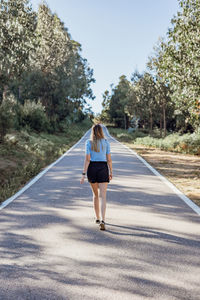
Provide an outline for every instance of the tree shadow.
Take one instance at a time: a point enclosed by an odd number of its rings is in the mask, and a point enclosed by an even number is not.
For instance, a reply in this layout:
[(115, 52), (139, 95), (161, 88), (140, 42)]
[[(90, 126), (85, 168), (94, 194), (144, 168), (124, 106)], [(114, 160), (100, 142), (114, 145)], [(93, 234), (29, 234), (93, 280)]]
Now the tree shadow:
[[(0, 256), (1, 260), (0, 275), (0, 299), (30, 299), (85, 299), (89, 300), (104, 299), (166, 299), (195, 300), (200, 292), (198, 282), (200, 274), (199, 267), (199, 261), (200, 237), (196, 229), (200, 224), (198, 216), (189, 208), (167, 187), (131, 154), (125, 151), (122, 161), (117, 152), (113, 160), (115, 179), (109, 184), (108, 197), (108, 215), (105, 232), (100, 231), (98, 227), (93, 221), (92, 194), (88, 182), (83, 187), (79, 183), (83, 160), (82, 149), (84, 140), (76, 149), (51, 169), (39, 180), (5, 209), (0, 213)], [(137, 214), (143, 218), (143, 224), (134, 218)], [(145, 219), (147, 215), (151, 216), (152, 221)], [(187, 232), (187, 226), (191, 226), (191, 230)], [(174, 221), (175, 226), (169, 226)], [(115, 210), (119, 211), (116, 217)], [(127, 181), (131, 178), (131, 184)], [(165, 223), (160, 224), (160, 220)]]

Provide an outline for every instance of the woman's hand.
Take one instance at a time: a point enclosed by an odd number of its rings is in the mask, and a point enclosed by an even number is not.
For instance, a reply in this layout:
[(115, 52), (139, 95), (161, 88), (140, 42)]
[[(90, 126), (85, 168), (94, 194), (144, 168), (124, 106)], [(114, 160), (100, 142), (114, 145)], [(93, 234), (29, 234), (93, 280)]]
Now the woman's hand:
[(109, 176), (109, 180), (112, 180), (112, 173), (110, 173)]
[(80, 181), (80, 184), (83, 184), (85, 179), (85, 176), (83, 174), (82, 177)]

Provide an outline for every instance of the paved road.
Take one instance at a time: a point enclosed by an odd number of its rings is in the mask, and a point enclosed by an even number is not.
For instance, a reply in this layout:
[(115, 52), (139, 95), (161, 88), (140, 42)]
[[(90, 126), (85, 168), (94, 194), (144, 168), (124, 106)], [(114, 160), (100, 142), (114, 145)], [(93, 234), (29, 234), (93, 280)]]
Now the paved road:
[(91, 192), (87, 182), (83, 187), (79, 183), (84, 157), (84, 143), (89, 134), (67, 155), (25, 192), (0, 212), (0, 300), (40, 299), (101, 300), (157, 299), (162, 300), (168, 299), (193, 300), (200, 299), (200, 217), (189, 207), (139, 160), (124, 147), (110, 138), (113, 159), (114, 179), (109, 185), (107, 213), (107, 232), (99, 231), (98, 227), (93, 221), (93, 214)]

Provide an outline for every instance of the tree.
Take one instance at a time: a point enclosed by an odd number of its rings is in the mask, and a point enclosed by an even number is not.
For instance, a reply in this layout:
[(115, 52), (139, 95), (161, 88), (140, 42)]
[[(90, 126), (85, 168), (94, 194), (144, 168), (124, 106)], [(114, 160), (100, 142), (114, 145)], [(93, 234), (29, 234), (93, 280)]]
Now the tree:
[[(39, 7), (38, 13), (33, 12), (28, 0), (0, 0), (0, 67), (0, 103), (8, 98), (6, 94), (8, 90), (13, 94), (18, 101), (16, 105), (16, 114), (18, 110), (17, 105), (24, 105), (30, 103), (30, 106), (41, 102), (45, 112), (56, 129), (57, 123), (68, 118), (74, 119), (73, 114), (76, 114), (78, 119), (82, 119), (84, 115), (83, 110), (86, 103), (86, 98), (94, 99), (90, 85), (94, 82), (93, 71), (89, 66), (87, 60), (81, 56), (81, 45), (72, 39), (67, 29), (57, 15), (52, 13), (44, 1)], [(32, 103), (26, 102), (30, 100)]]
[(35, 54), (33, 57), (32, 62), (33, 66), (40, 70), (44, 73), (54, 73), (56, 68), (62, 65), (66, 58), (69, 54), (70, 50), (70, 37), (67, 31), (64, 27), (64, 25), (55, 13), (53, 15), (51, 11), (46, 4), (41, 4), (38, 9), (37, 18), (36, 36), (39, 45), (36, 50)]
[[(147, 65), (148, 69), (152, 72), (153, 77), (156, 84), (156, 93), (155, 100), (159, 108), (158, 110), (160, 115), (160, 135), (162, 138), (162, 131), (164, 131), (164, 136), (166, 136), (167, 124), (167, 115), (169, 115), (168, 111), (170, 111), (171, 116), (171, 120), (173, 120), (174, 112), (175, 109), (173, 104), (172, 97), (172, 92), (170, 87), (171, 87), (168, 79), (166, 75), (168, 71), (168, 67), (165, 61), (167, 45), (163, 38), (159, 40), (157, 44), (154, 48), (154, 54), (151, 58), (150, 56)], [(171, 114), (172, 110), (168, 108), (173, 107), (173, 114)]]
[[(38, 46), (31, 60), (32, 66), (32, 72), (25, 76), (24, 81), (24, 93), (23, 98), (27, 97), (36, 101), (38, 97), (42, 100), (42, 104), (46, 107), (46, 111), (49, 117), (58, 121), (62, 120), (68, 115), (73, 113), (74, 109), (82, 109), (85, 103), (85, 97), (93, 98), (92, 89), (91, 91), (90, 84), (94, 82), (93, 71), (87, 64), (87, 60), (81, 57), (80, 53), (81, 49), (81, 45), (77, 42), (71, 39), (67, 29), (56, 14), (52, 14), (49, 8), (44, 3), (39, 6), (36, 33), (38, 42)], [(32, 86), (36, 86), (33, 91)]]
[(152, 60), (156, 73), (170, 89), (170, 96), (175, 106), (175, 111), (177, 122), (177, 128), (182, 129), (182, 131), (186, 131), (193, 126), (193, 128), (197, 128), (200, 123), (198, 112), (198, 103), (200, 99), (200, 78), (199, 74), (200, 66), (199, 52), (200, 42), (200, 2), (195, 0), (179, 0), (180, 10), (177, 14), (171, 21), (172, 27), (167, 34), (167, 42), (160, 41), (159, 50)]
[(109, 122), (110, 120), (109, 109), (110, 105), (111, 95), (110, 95), (108, 90), (107, 90), (103, 93), (102, 97), (103, 97), (102, 107), (103, 107), (101, 114), (101, 120), (104, 122)]
[[(181, 0), (180, 3), (181, 11), (172, 20), (173, 28), (168, 32), (169, 42), (170, 63), (174, 65), (174, 69), (170, 67), (169, 75), (169, 79), (171, 87), (173, 90), (173, 98), (176, 103), (177, 109), (181, 111), (183, 106), (188, 114), (191, 123), (195, 126), (199, 126), (199, 119), (197, 118), (197, 108), (196, 101), (200, 99), (200, 72), (199, 74), (200, 66), (200, 55), (199, 51), (200, 45), (200, 2), (195, 0)], [(186, 124), (188, 123), (186, 118)]]
[(118, 85), (113, 89), (112, 90), (112, 94), (110, 99), (109, 112), (111, 121), (112, 121), (119, 127), (123, 127), (127, 129), (129, 125), (129, 118), (127, 112), (128, 97), (130, 90), (130, 82), (125, 78), (127, 77), (123, 75), (121, 76), (120, 76)]
[(8, 87), (9, 83), (14, 80), (19, 79), (24, 70), (28, 69), (28, 64), (30, 52), (34, 49), (35, 28), (36, 24), (36, 14), (32, 10), (28, 0), (6, 0), (8, 1), (1, 0), (0, 5), (0, 41), (1, 39), (0, 48), (0, 81), (3, 86), (3, 99), (5, 100)]

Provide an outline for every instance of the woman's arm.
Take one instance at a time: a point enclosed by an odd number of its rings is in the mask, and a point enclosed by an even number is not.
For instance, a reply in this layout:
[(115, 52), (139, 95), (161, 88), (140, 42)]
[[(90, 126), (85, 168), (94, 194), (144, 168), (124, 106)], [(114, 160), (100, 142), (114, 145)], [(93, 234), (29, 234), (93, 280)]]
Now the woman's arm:
[[(85, 158), (83, 172), (84, 173), (85, 173), (86, 175), (87, 171), (90, 161), (90, 154), (89, 154), (85, 156)], [(80, 182), (82, 185), (84, 183), (85, 175), (82, 175)]]
[(112, 179), (112, 163), (111, 154), (107, 154), (106, 156), (107, 158), (107, 162), (109, 169), (109, 177), (111, 181)]

